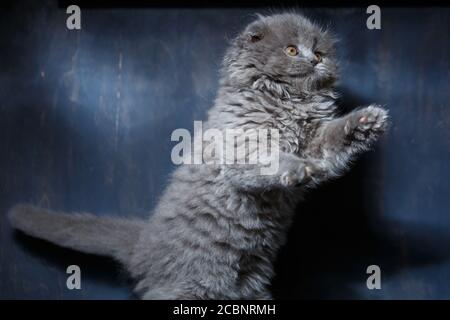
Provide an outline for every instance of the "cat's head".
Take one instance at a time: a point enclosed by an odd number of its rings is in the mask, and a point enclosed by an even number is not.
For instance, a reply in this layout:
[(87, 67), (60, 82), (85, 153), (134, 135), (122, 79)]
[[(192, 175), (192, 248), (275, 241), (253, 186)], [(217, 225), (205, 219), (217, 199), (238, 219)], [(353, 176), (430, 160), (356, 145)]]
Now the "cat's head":
[(336, 79), (338, 70), (335, 52), (335, 39), (329, 32), (314, 24), (301, 15), (288, 13), (269, 16), (261, 16), (247, 27), (234, 41), (224, 60), (224, 71), (230, 81), (242, 84), (250, 84), (258, 86), (265, 83), (276, 90), (278, 86), (285, 86), (280, 90), (286, 90), (292, 94), (301, 94), (309, 91), (333, 86)]

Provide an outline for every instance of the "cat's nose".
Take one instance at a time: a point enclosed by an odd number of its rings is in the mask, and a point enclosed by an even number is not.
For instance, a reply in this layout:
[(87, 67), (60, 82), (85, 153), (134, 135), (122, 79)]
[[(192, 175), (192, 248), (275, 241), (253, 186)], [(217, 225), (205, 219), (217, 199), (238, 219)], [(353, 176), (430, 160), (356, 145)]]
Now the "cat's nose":
[(314, 66), (316, 66), (320, 61), (320, 59), (318, 57), (314, 56), (313, 55), (310, 59), (310, 63)]

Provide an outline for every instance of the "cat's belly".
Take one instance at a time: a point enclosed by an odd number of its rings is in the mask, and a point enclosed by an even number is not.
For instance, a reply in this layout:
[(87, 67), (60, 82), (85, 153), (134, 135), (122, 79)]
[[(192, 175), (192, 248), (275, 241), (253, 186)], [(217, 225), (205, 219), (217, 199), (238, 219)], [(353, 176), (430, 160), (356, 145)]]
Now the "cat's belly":
[(247, 194), (225, 186), (223, 182), (212, 179), (205, 180), (202, 172), (196, 177), (191, 170), (189, 177), (174, 180), (168, 188), (136, 247), (131, 267), (135, 277), (141, 279), (138, 285), (138, 291), (156, 290), (154, 288), (173, 288), (181, 297), (229, 299), (253, 298), (264, 295), (273, 275), (272, 264), (277, 250), (284, 241), (286, 228), (290, 222), (292, 208), (292, 200), (279, 193)]

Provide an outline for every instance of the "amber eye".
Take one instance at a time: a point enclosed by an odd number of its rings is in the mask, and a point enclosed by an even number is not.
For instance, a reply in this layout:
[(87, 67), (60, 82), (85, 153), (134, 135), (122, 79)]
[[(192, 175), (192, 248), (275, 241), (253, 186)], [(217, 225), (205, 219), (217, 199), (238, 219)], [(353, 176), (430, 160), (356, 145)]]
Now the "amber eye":
[(322, 60), (322, 54), (320, 52), (316, 51), (314, 54), (318, 62), (321, 62)]
[(286, 47), (285, 49), (285, 53), (290, 56), (294, 56), (298, 55), (299, 52), (297, 47), (291, 45), (291, 46)]

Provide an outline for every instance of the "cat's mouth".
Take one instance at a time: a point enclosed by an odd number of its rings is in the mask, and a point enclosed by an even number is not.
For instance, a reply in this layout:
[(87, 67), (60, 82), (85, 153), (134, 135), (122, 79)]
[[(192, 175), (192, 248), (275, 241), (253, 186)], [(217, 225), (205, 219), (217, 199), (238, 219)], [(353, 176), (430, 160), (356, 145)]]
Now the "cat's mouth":
[(321, 67), (322, 63), (319, 63), (315, 65), (310, 65), (304, 73), (303, 76), (307, 76), (318, 75), (320, 74), (322, 69)]
[(298, 70), (294, 73), (289, 73), (287, 74), (288, 78), (292, 79), (293, 80), (304, 80), (323, 81), (327, 80), (328, 76), (328, 72), (327, 71), (324, 67), (322, 63), (318, 63), (318, 64), (314, 66), (312, 64), (310, 67), (306, 68), (303, 67)]
[(314, 67), (310, 67), (312, 68), (307, 68), (305, 71), (305, 68), (301, 68), (295, 72), (289, 73), (287, 73), (288, 76), (292, 78), (305, 78), (314, 74), (316, 71)]

